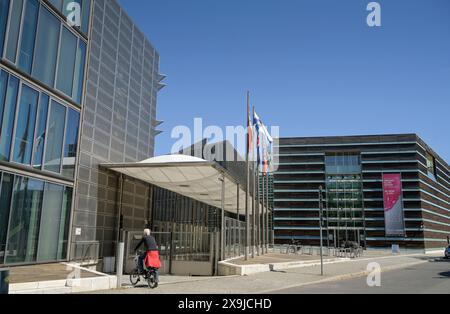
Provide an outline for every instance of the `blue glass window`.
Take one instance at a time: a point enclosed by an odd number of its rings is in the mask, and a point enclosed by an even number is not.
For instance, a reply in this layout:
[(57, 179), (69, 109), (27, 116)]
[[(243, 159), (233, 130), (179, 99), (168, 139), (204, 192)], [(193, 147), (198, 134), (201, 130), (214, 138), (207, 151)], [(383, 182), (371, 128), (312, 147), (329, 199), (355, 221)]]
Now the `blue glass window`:
[(35, 180), (22, 177), (16, 177), (13, 193), (13, 202), (8, 234), (6, 264), (33, 262), (36, 260), (38, 239), (43, 195), (44, 185), (42, 181)]
[(64, 150), (63, 175), (67, 177), (72, 179), (74, 178), (75, 160), (77, 151), (78, 141), (78, 137), (79, 121), (80, 117), (79, 113), (74, 110), (69, 109), (68, 115), (68, 119), (66, 129), (66, 134)]
[(74, 74), (74, 70), (77, 48), (77, 37), (72, 34), (66, 27), (63, 27), (61, 38), (58, 67), (57, 79), (56, 88), (61, 91), (70, 96), (72, 95), (73, 82)]
[(0, 160), (4, 161), (8, 161), (9, 159), (11, 149), (12, 135), (15, 116), (17, 97), (19, 85), (19, 81), (17, 78), (10, 75), (7, 88), (5, 100), (3, 106), (3, 115), (1, 123), (0, 138)]
[(48, 112), (49, 100), (49, 96), (45, 94), (41, 94), (41, 97), (39, 105), (38, 113), (37, 124), (34, 142), (33, 167), (37, 169), (42, 169), (42, 164), (44, 147), (45, 143), (46, 133), (46, 128)]
[(8, 39), (6, 53), (6, 58), (15, 64), (16, 58), (17, 46), (19, 37), (20, 29), (21, 18), (23, 6), (23, 0), (13, 0), (11, 13), (9, 25), (8, 35)]
[(62, 0), (49, 0), (52, 5), (61, 12), (62, 6)]
[(58, 244), (60, 241), (60, 234), (61, 224), (65, 224), (61, 220), (63, 201), (63, 196), (64, 186), (46, 183), (45, 187), (42, 210), (42, 214), (39, 238), (38, 256), (37, 259), (38, 262), (45, 262), (58, 260)]
[(18, 64), (19, 68), (29, 74), (31, 73), (31, 69), (32, 65), (36, 33), (38, 13), (39, 11), (39, 4), (37, 0), (26, 0), (25, 12), (24, 16), (21, 42), (19, 56), (19, 60)]
[(64, 190), (63, 201), (63, 205), (61, 217), (60, 231), (59, 235), (58, 252), (58, 259), (61, 260), (65, 259), (67, 254), (68, 243), (70, 227), (70, 223), (72, 203), (73, 193), (73, 189), (66, 186)]
[(4, 173), (0, 173), (0, 264), (12, 264), (40, 262), (54, 262), (66, 259), (69, 233), (73, 191), (71, 188), (25, 177)]
[(32, 75), (49, 86), (53, 87), (54, 83), (59, 37), (61, 24), (56, 17), (45, 8), (42, 5), (39, 15), (39, 19), (36, 42), (35, 54), (35, 58), (33, 65)]
[(77, 102), (75, 103), (81, 104), (82, 98), (83, 87), (84, 77), (84, 69), (86, 57), (86, 44), (82, 41), (80, 40), (78, 45), (77, 58), (75, 67), (74, 82), (73, 95), (73, 99)]
[(59, 261), (66, 258), (69, 230), (70, 216), (72, 200), (72, 189), (63, 186), (47, 183), (45, 187), (40, 231), (39, 238), (38, 256), (37, 261), (42, 262)]
[(9, 7), (9, 0), (0, 0), (0, 57), (2, 57), (3, 53), (4, 43), (6, 32), (6, 28), (8, 19)]
[(13, 155), (13, 160), (18, 163), (25, 164), (31, 164), (32, 151), (33, 147), (35, 126), (39, 93), (26, 85), (22, 85), (22, 89), (20, 101), (15, 136), (15, 141)]
[(4, 173), (1, 179), (0, 198), (0, 264), (4, 263), (3, 259), (5, 255), (6, 249), (6, 245), (8, 225), (9, 220), (10, 206), (13, 184), (13, 176), (9, 174)]
[(7, 87), (8, 80), (8, 76), (7, 72), (3, 71), (0, 70), (0, 121), (4, 120), (3, 119), (3, 113), (5, 100)]
[(352, 174), (361, 172), (361, 159), (360, 155), (355, 154), (351, 153), (337, 153), (335, 154), (330, 154), (325, 157), (326, 170), (327, 174)]
[(48, 125), (46, 145), (45, 154), (45, 160), (44, 169), (50, 171), (57, 173), (60, 173), (61, 163), (61, 159), (63, 148), (64, 131), (66, 115), (66, 108), (60, 104), (52, 100), (51, 104), (49, 120)]

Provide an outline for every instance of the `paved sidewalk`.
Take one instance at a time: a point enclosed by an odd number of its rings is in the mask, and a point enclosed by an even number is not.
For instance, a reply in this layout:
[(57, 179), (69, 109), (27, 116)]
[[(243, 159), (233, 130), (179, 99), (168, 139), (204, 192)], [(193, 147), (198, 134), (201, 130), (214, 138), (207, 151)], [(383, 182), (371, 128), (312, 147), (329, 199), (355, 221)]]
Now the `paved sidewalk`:
[(420, 255), (409, 255), (407, 256), (387, 256), (368, 258), (363, 258), (355, 260), (329, 263), (325, 265), (325, 276), (320, 276), (320, 267), (316, 266), (290, 269), (283, 271), (261, 273), (253, 275), (240, 277), (232, 277), (200, 278), (188, 278), (183, 282), (174, 280), (172, 285), (163, 275), (162, 283), (158, 289), (150, 290), (144, 286), (140, 288), (104, 291), (98, 292), (103, 294), (107, 293), (118, 294), (260, 294), (264, 293), (268, 294), (273, 293), (281, 289), (303, 286), (320, 282), (341, 280), (366, 275), (368, 264), (375, 262), (379, 263), (383, 271), (391, 271), (425, 263), (436, 258), (438, 256)]
[[(167, 285), (180, 284), (198, 282), (206, 281), (217, 280), (224, 277), (196, 277), (182, 276), (160, 275), (160, 281), (159, 286)], [(129, 275), (125, 275), (123, 276), (122, 277), (122, 286), (125, 288), (132, 288), (130, 281)], [(145, 281), (141, 281), (141, 283), (137, 286), (146, 287), (147, 287)], [(234, 277), (238, 277), (236, 276), (230, 276), (229, 278)]]

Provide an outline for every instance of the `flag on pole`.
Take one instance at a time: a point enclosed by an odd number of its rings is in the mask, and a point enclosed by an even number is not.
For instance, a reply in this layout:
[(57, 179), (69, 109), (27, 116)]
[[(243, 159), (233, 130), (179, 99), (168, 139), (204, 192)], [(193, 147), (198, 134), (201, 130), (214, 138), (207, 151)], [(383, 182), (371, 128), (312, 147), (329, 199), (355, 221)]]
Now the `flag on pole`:
[(273, 139), (269, 133), (267, 129), (257, 114), (255, 112), (253, 122), (254, 123), (257, 135), (257, 143), (258, 165), (259, 167), (264, 174), (267, 174), (270, 170), (270, 166), (272, 158), (271, 154), (272, 148)]

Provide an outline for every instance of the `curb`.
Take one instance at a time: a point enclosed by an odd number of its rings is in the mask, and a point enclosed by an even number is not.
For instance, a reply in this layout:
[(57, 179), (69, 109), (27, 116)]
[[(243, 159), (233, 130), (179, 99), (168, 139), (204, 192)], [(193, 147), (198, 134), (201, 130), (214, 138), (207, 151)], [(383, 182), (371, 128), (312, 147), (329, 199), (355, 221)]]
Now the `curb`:
[[(367, 276), (373, 271), (360, 271), (360, 272), (345, 274), (335, 276), (315, 281), (298, 284), (287, 286), (280, 289), (272, 289), (258, 292), (258, 294), (269, 294), (277, 291), (303, 287), (311, 285), (321, 284), (323, 283), (343, 281)], [(419, 265), (428, 263), (428, 261), (421, 261), (417, 262), (414, 262), (403, 264), (385, 267), (381, 269), (381, 272), (387, 272)]]
[(105, 276), (103, 277), (77, 279), (73, 279), (53, 281), (40, 282), (20, 284), (11, 284), (9, 294), (66, 294), (84, 292), (90, 292), (102, 290), (109, 290), (115, 288), (117, 280), (115, 276)]
[[(297, 262), (277, 263), (269, 264), (270, 268), (270, 271), (278, 271), (291, 269), (300, 268), (313, 267), (320, 266), (321, 264), (320, 260), (315, 260), (311, 261), (301, 262)], [(348, 258), (333, 258), (331, 259), (324, 259), (323, 262), (324, 265), (328, 265), (347, 262), (352, 261), (352, 259)]]
[[(307, 261), (298, 261), (286, 262), (263, 264), (238, 265), (225, 261), (219, 262), (219, 275), (223, 277), (238, 276), (247, 276), (256, 274), (261, 273), (269, 272), (286, 270), (296, 268), (312, 267), (320, 265), (320, 260), (309, 260)], [(328, 258), (323, 261), (325, 265), (326, 265), (351, 261), (351, 259), (347, 258)]]
[(61, 263), (61, 264), (93, 274), (97, 275), (96, 277), (78, 278), (69, 278), (57, 280), (10, 284), (9, 294), (66, 294), (84, 292), (90, 292), (102, 290), (109, 290), (115, 288), (117, 285), (117, 277), (108, 275), (73, 264), (65, 263)]

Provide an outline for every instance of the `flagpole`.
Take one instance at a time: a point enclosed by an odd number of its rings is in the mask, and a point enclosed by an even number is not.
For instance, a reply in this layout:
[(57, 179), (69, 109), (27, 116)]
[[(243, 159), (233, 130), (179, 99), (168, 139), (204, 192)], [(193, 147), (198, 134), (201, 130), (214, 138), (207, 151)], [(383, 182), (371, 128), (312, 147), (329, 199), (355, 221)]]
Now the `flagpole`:
[[(253, 172), (252, 176), (253, 180), (253, 184), (252, 205), (252, 258), (256, 257), (255, 256), (256, 238), (256, 224), (255, 226), (256, 220), (255, 214), (256, 206), (256, 174), (255, 163), (256, 165), (255, 158), (255, 150), (253, 150), (253, 159), (252, 163), (253, 167)], [(253, 118), (255, 115), (255, 109), (253, 105)], [(252, 125), (254, 124), (252, 121)]]
[(265, 204), (264, 200), (265, 200), (264, 177), (264, 170), (265, 172), (264, 163), (264, 155), (265, 153), (264, 148), (265, 140), (264, 142), (264, 137), (260, 138), (259, 139), (259, 145), (261, 148), (260, 156), (260, 160), (258, 162), (258, 168), (261, 162), (262, 167), (261, 172), (259, 168), (258, 171), (258, 188), (261, 192), (260, 196), (259, 201), (261, 205), (261, 211), (259, 214), (260, 222), (259, 220), (260, 235), (259, 235), (261, 251), (263, 256), (264, 254), (264, 218)]
[(266, 181), (267, 179), (266, 186), (267, 190), (266, 197), (266, 221), (266, 253), (268, 253), (269, 247), (270, 235), (269, 237), (270, 227), (269, 223), (270, 213), (269, 197), (270, 187), (270, 182), (269, 180), (270, 168), (266, 176)]
[(257, 202), (256, 223), (256, 238), (257, 246), (256, 244), (257, 250), (257, 255), (259, 256), (261, 252), (261, 231), (260, 224), (261, 204), (261, 194), (259, 186), (260, 181), (259, 162), (260, 161), (257, 161), (256, 170), (256, 184), (255, 184), (257, 192), (256, 194), (257, 196)]
[(245, 214), (246, 218), (245, 229), (246, 238), (245, 243), (245, 260), (248, 260), (249, 256), (250, 238), (250, 234), (249, 229), (250, 225), (249, 208), (249, 204), (250, 182), (250, 164), (249, 160), (250, 150), (250, 145), (253, 145), (250, 142), (250, 133), (252, 129), (250, 127), (250, 93), (248, 90), (247, 95), (247, 118), (246, 116), (247, 124), (247, 151), (246, 156), (247, 178), (247, 183), (245, 203)]
[(262, 176), (262, 201), (261, 199), (262, 205), (262, 216), (261, 214), (262, 222), (261, 224), (262, 228), (262, 250), (263, 256), (266, 252), (265, 247), (266, 241), (266, 237), (265, 218), (265, 214), (266, 210), (265, 203), (265, 195), (266, 197), (265, 188), (265, 175), (263, 171)]
[[(255, 243), (257, 256), (260, 256), (260, 209), (261, 201), (259, 185), (260, 178), (259, 165), (259, 158), (260, 154), (259, 150), (261, 142), (260, 134), (259, 130), (255, 126), (256, 134), (256, 153), (257, 157), (255, 161), (255, 188), (256, 192), (255, 193), (256, 199), (255, 226)], [(256, 109), (254, 105), (253, 107), (254, 113), (253, 118), (255, 117)], [(255, 125), (255, 121), (253, 121), (253, 125)]]

